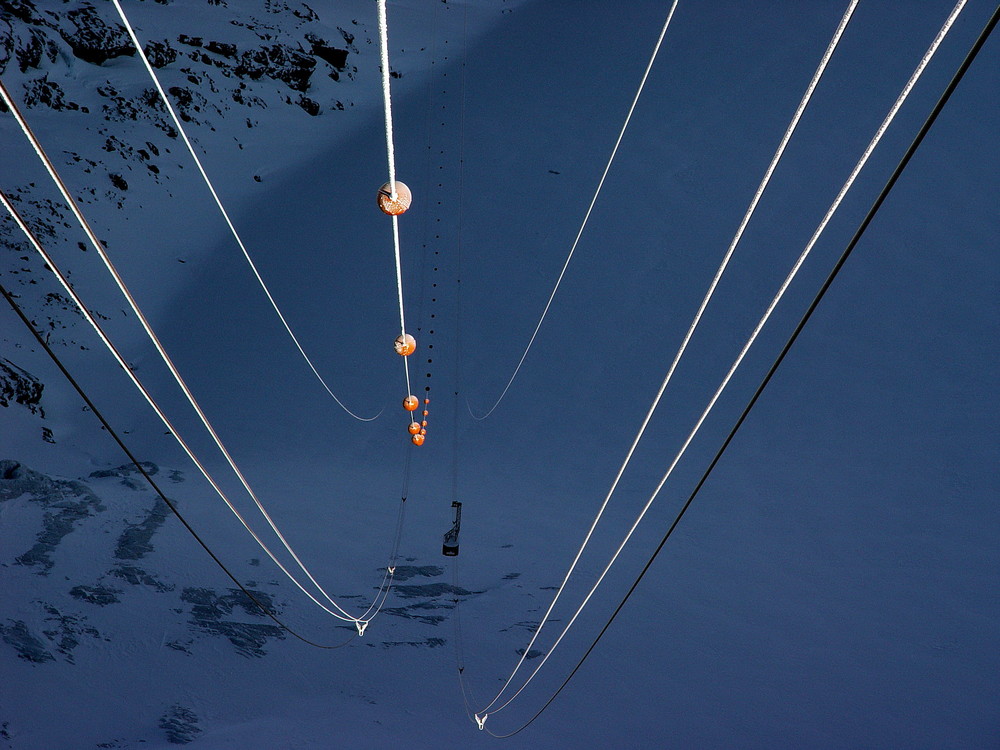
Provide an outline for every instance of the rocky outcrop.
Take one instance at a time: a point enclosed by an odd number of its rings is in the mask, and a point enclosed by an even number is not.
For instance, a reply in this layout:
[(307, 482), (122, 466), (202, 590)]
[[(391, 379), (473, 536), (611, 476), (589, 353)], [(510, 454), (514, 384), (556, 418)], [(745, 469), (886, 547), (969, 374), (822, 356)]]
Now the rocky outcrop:
[[(192, 605), (190, 623), (202, 632), (227, 638), (241, 655), (248, 657), (262, 657), (266, 655), (265, 647), (269, 639), (284, 639), (285, 631), (276, 625), (264, 623), (248, 623), (227, 619), (237, 607), (247, 615), (258, 617), (267, 617), (240, 589), (230, 589), (228, 594), (219, 594), (208, 588), (189, 587), (183, 590), (181, 600)], [(273, 603), (269, 595), (258, 590), (251, 590), (252, 595), (266, 607), (273, 608)]]
[(54, 564), (53, 553), (63, 539), (74, 530), (79, 522), (105, 509), (96, 495), (80, 482), (52, 478), (23, 466), (19, 462), (4, 459), (0, 463), (0, 503), (24, 496), (45, 508), (42, 523), (42, 529), (36, 536), (35, 544), (28, 550), (14, 559), (16, 565), (37, 567), (40, 575), (47, 575)]
[(63, 27), (59, 28), (61, 36), (71, 48), (74, 56), (86, 62), (98, 65), (117, 57), (135, 55), (135, 50), (124, 28), (119, 24), (107, 24), (92, 5), (66, 12), (65, 17), (72, 25), (72, 30)]
[(16, 620), (9, 620), (6, 625), (0, 623), (0, 637), (4, 642), (13, 647), (19, 658), (35, 664), (39, 664), (55, 660), (54, 656), (50, 653), (43, 642), (32, 633), (24, 621)]
[(198, 719), (195, 713), (191, 709), (178, 705), (173, 705), (164, 712), (159, 721), (159, 727), (165, 731), (168, 742), (172, 744), (187, 744), (195, 740), (203, 731), (197, 726)]
[(4, 358), (0, 358), (0, 406), (9, 407), (12, 403), (19, 404), (25, 407), (33, 414), (37, 414), (44, 418), (44, 412), (40, 403), (44, 387), (42, 383), (25, 370), (21, 368)]

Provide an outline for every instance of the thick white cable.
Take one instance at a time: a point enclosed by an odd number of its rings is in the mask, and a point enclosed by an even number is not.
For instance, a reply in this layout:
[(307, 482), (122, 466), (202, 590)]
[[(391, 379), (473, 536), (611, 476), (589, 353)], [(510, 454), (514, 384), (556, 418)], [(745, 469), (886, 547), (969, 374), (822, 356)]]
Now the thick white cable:
[[(388, 42), (386, 0), (377, 0), (378, 22), (380, 47), (381, 76), (383, 96), (386, 143), (390, 190), (390, 200), (395, 201), (397, 197), (395, 172), (390, 85), (390, 71), (388, 55)], [(397, 215), (392, 215), (392, 224), (394, 253), (401, 335), (406, 335), (404, 310), (400, 244)], [(411, 394), (411, 388), (408, 364), (408, 358), (404, 356), (404, 367), (407, 389), (407, 394)]]
[(492, 710), (494, 714), (508, 705), (522, 692), (546, 662), (575, 622), (614, 564), (677, 465), (769, 318), (836, 211), (895, 116), (962, 10), (968, 0), (960, 0), (951, 13), (893, 105), (888, 114), (818, 226), (805, 248), (796, 261), (738, 356), (654, 491), (610, 560), (584, 599), (551, 647), (519, 689), (500, 706)]
[(391, 194), (390, 199), (395, 201), (397, 197), (395, 178), (395, 171), (390, 89), (390, 72), (388, 54), (386, 0), (377, 0), (378, 23), (380, 46), (381, 77), (383, 93), (385, 129), (390, 190)]
[(344, 411), (359, 421), (372, 421), (381, 415), (381, 411), (373, 417), (362, 417), (351, 410), (337, 397), (318, 370), (294, 333), (261, 275), (220, 198), (181, 122), (149, 60), (138, 37), (118, 0), (112, 0), (139, 56), (142, 61), (182, 139), (194, 161), (203, 180), (211, 194), (231, 233), (242, 252), (260, 286), (264, 292), (293, 343), (315, 376), (327, 392)]
[(529, 653), (574, 571), (619, 483), (669, 383), (704, 312), (707, 307), (750, 220), (811, 98), (851, 18), (859, 0), (851, 0), (849, 5), (824, 53), (818, 66), (789, 124), (728, 249), (691, 324), (645, 417), (580, 547), (531, 640), (523, 652), (510, 678), (491, 703), (479, 713), (488, 711), (508, 686)]
[(350, 621), (356, 620), (335, 602), (317, 581), (289, 544), (268, 513), (210, 422), (168, 354), (99, 240), (28, 124), (4, 85), (0, 81), (0, 95), (15, 118), (92, 245), (95, 249), (165, 364), (215, 443), (271, 528), (300, 568), (323, 596)]
[(479, 422), (489, 417), (502, 401), (520, 370), (550, 308), (585, 229), (628, 126), (660, 48), (679, 0), (673, 1), (652, 53), (615, 144), (585, 215), (551, 293), (526, 347), (508, 382), (497, 400), (485, 414), (478, 416), (472, 410), (467, 398), (466, 405), (470, 415)]
[(1, 190), (0, 200), (46, 265), (50, 269), (109, 351), (176, 441), (223, 501), (266, 554), (298, 588), (318, 606), (333, 616), (343, 621), (354, 622), (356, 619), (329, 609), (306, 590), (277, 558), (244, 518), (187, 443), (105, 333), (93, 315), (77, 294), (52, 258), (48, 254)]
[[(403, 292), (401, 270), (400, 248), (398, 226), (398, 216), (392, 215), (392, 221), (393, 237), (398, 300), (401, 331), (401, 335), (406, 335), (403, 299)], [(408, 364), (409, 358), (405, 355), (403, 358), (407, 390), (407, 394), (412, 394)]]

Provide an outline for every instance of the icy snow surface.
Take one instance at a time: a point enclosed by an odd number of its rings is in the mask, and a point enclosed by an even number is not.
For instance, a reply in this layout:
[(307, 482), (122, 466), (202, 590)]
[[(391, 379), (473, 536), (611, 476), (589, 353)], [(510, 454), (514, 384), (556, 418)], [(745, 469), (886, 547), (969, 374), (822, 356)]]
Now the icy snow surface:
[[(0, 223), (1, 277), (160, 485), (246, 586), (306, 637), (346, 647), (318, 652), (274, 626), (230, 583), (150, 490), (10, 311), (0, 312), (0, 749), (478, 747), (493, 741), (467, 719), (455, 671), (455, 604), (460, 601), (466, 676), (480, 706), (499, 688), (527, 643), (606, 491), (843, 8), (839, 3), (682, 3), (587, 232), (523, 371), (493, 418), (474, 422), (502, 390), (535, 324), (588, 203), (665, 15), (668, 3), (532, 0), (389, 0), (397, 173), (415, 192), (414, 208), (400, 220), (414, 392), (431, 396), (427, 445), (413, 450), (404, 431), (402, 363), (390, 350), (398, 325), (390, 226), (373, 204), (386, 173), (374, 1), (127, 0), (125, 4), (261, 271), (315, 363), (350, 409), (383, 417), (367, 425), (352, 420), (323, 393), (274, 318), (105, 1), (0, 0), (0, 71), (196, 394), (273, 516), (318, 578), (348, 611), (361, 613), (375, 595), (391, 542), (407, 450), (413, 452), (403, 541), (392, 594), (363, 637), (314, 607), (256, 547), (156, 420), (6, 216)], [(678, 531), (594, 654), (551, 708), (507, 746), (530, 748), (995, 747), (1000, 740), (997, 371), (1000, 45), (992, 39)], [(952, 4), (864, 1), (861, 6), (600, 529), (526, 666), (546, 652), (641, 506)], [(973, 0), (625, 555), (545, 669), (520, 698), (486, 725), (501, 734), (529, 719), (572, 668), (639, 571), (991, 11), (990, 3)], [(257, 528), (266, 528), (196, 421), (8, 114), (0, 114), (0, 180), (140, 375)], [(451, 512), (455, 444), (463, 519), (458, 575), (439, 551)]]

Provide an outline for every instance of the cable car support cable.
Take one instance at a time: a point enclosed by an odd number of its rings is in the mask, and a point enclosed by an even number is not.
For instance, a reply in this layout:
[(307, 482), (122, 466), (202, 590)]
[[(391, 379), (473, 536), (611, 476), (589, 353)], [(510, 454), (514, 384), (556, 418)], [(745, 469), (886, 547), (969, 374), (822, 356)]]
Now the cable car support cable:
[(249, 265), (256, 279), (295, 346), (316, 378), (327, 392), (342, 409), (355, 419), (365, 422), (373, 421), (381, 415), (382, 411), (371, 417), (362, 417), (347, 407), (337, 396), (320, 373), (294, 333), (259, 271), (205, 169), (177, 113), (166, 94), (148, 58), (138, 37), (118, 0), (112, 0), (130, 38), (174, 124), (193, 159), (204, 182), (212, 196), (231, 233)]
[[(658, 484), (613, 555), (573, 615), (553, 644), (518, 690), (491, 713), (495, 713), (510, 704), (527, 686), (543, 666), (573, 625), (614, 564), (703, 424), (778, 304), (872, 153), (964, 7), (967, 0), (959, 0), (911, 76), (828, 210), (737, 357)], [(495, 705), (511, 680), (508, 681), (488, 707), (476, 712), (477, 717), (484, 714)], [(530, 643), (533, 644), (544, 625), (553, 607), (549, 607)], [(524, 661), (523, 655), (518, 665)]]
[[(388, 56), (387, 20), (386, 11), (386, 0), (377, 0), (377, 4), (382, 85), (388, 170), (389, 176), (390, 201), (397, 201), (397, 185), (395, 173), (390, 84), (390, 70)], [(401, 337), (407, 334), (405, 323), (399, 235), (397, 214), (392, 214), (392, 225), (394, 254)], [(404, 368), (408, 395), (412, 392), (408, 364), (408, 359), (404, 357)]]
[[(14, 117), (73, 214), (139, 321), (144, 331), (211, 437), (269, 525), (290, 555), (320, 593), (340, 614), (320, 605), (328, 613), (346, 621), (356, 622), (360, 620), (347, 613), (323, 588), (300, 559), (272, 519), (217, 433), (170, 357), (87, 220), (4, 84), (0, 80), (0, 96)], [(106, 345), (163, 421), (166, 416), (141, 385), (83, 303), (71, 288), (60, 272), (57, 277), (97, 331)], [(55, 273), (58, 268), (5, 197), (4, 205), (35, 248)], [(272, 559), (315, 603), (320, 604), (288, 571), (267, 548), (221, 491), (217, 489), (229, 507)], [(191, 459), (200, 465), (189, 448), (184, 448)], [(206, 479), (217, 486), (204, 470)]]
[(505, 734), (496, 734), (487, 729), (492, 736), (500, 739), (512, 737), (526, 728), (546, 710), (572, 679), (595, 648), (629, 600), (719, 462), (827, 292), (847, 261), (922, 142), (1000, 19), (1000, 6), (998, 6), (963, 61), (869, 210), (825, 281), (760, 383), (722, 444), (644, 566), (603, 627), (566, 678), (536, 713), (516, 730)]
[(466, 404), (469, 413), (476, 421), (486, 420), (500, 404), (517, 376), (534, 342), (554, 299), (588, 222), (629, 124), (674, 13), (679, 0), (674, 0), (669, 10), (668, 14), (621, 129), (593, 196), (551, 293), (526, 347), (504, 389), (492, 407), (482, 415), (475, 415), (467, 399)]
[(0, 293), (79, 395), (87, 406), (153, 490), (178, 519), (185, 528), (211, 558), (239, 589), (262, 613), (295, 638), (311, 646), (323, 649), (335, 649), (343, 647), (355, 638), (356, 634), (352, 633), (346, 641), (336, 645), (320, 644), (300, 634), (285, 623), (275, 614), (274, 610), (261, 602), (231, 571), (213, 551), (178, 509), (174, 502), (169, 499), (146, 470), (142, 463), (129, 448), (65, 366), (39, 331), (16, 302), (13, 295), (0, 282)]
[(332, 601), (339, 612), (331, 610), (314, 597), (290, 572), (252, 528), (178, 431), (149, 391), (127, 363), (123, 356), (111, 341), (92, 313), (69, 283), (67, 279), (4, 193), (0, 190), (0, 201), (25, 235), (29, 242), (39, 254), (43, 262), (49, 268), (85, 318), (91, 325), (101, 340), (136, 388), (154, 411), (174, 439), (223, 501), (265, 553), (293, 583), (315, 603), (330, 615), (347, 622), (356, 622), (362, 618), (353, 618)]
[(563, 580), (556, 592), (537, 629), (518, 662), (508, 681), (490, 704), (478, 713), (489, 711), (508, 685), (524, 662), (564, 590), (620, 482), (649, 423), (696, 329), (775, 170), (851, 18), (859, 0), (851, 0), (826, 49), (764, 175), (729, 247), (700, 305), (656, 395), (643, 420), (610, 487)]

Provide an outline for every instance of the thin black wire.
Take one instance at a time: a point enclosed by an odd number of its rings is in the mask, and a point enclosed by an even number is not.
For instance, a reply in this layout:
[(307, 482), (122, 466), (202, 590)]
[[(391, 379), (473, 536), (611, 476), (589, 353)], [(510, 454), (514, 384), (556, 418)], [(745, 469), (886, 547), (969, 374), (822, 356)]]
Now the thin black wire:
[(160, 498), (176, 516), (187, 530), (222, 570), (236, 585), (263, 613), (291, 635), (309, 645), (323, 649), (335, 649), (347, 645), (356, 635), (352, 634), (345, 642), (335, 645), (319, 644), (299, 634), (280, 619), (242, 584), (194, 529), (172, 502), (159, 487), (153, 479), (71, 374), (15, 300), (14, 296), (0, 283), (0, 292), (18, 316), (100, 422)]
[(658, 555), (705, 483), (808, 321), (865, 232), (940, 113), (1000, 19), (1000, 6), (998, 6), (970, 50), (891, 176), (876, 199), (824, 283), (751, 398), (715, 456), (640, 573), (597, 636), (573, 669), (549, 699), (525, 724), (510, 733), (498, 735), (486, 729), (490, 735), (499, 739), (512, 737), (526, 728), (545, 711), (568, 684), (600, 641), (652, 565)]
[[(464, 5), (463, 28), (463, 48), (461, 90), (459, 156), (458, 222), (456, 250), (457, 255), (456, 274), (456, 338), (454, 374), (455, 380), (453, 423), (452, 501), (458, 502), (459, 468), (459, 427), (460, 395), (464, 389), (462, 378), (462, 293), (464, 200), (466, 123), (468, 45), (468, 3)], [(454, 638), (456, 663), (467, 714), (472, 718), (464, 677), (465, 662), (461, 615), (458, 555), (452, 559), (452, 581), (455, 593), (454, 604)]]

